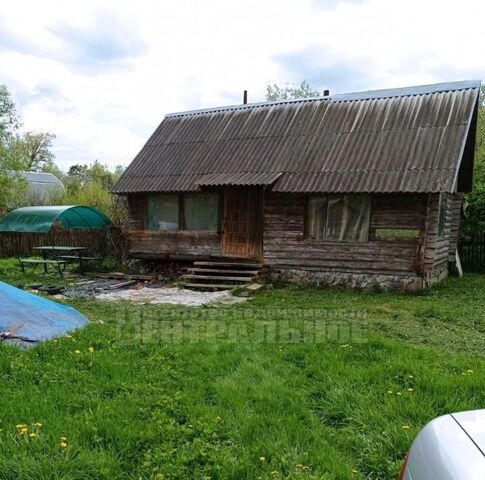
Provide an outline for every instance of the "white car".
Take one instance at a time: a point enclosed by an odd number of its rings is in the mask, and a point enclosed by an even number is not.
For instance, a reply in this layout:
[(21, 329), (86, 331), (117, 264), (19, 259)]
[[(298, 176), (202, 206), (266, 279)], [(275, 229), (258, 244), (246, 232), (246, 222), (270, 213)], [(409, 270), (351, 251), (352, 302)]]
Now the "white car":
[(445, 415), (435, 419), (429, 423), (423, 428), (414, 441), (405, 459), (400, 476), (400, 480), (485, 480), (485, 410), (476, 410)]

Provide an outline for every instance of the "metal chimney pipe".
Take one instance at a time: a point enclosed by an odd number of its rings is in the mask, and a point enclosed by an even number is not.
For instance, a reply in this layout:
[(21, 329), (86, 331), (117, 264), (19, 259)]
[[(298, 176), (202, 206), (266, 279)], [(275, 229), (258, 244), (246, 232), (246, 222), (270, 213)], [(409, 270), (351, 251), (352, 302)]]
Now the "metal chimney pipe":
[(330, 91), (327, 89), (326, 88), (323, 92), (323, 96), (326, 97), (330, 95)]
[(248, 94), (247, 90), (244, 90), (243, 95), (243, 104), (247, 104), (248, 102)]

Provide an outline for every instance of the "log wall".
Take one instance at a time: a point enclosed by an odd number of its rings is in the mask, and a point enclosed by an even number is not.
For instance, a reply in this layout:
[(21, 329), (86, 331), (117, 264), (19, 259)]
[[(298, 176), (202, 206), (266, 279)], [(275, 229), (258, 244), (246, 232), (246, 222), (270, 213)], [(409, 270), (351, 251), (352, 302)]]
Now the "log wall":
[(166, 258), (175, 258), (186, 259), (202, 257), (221, 256), (220, 239), (220, 235), (216, 232), (163, 231), (145, 230), (146, 220), (145, 216), (146, 208), (146, 195), (130, 195), (128, 198), (128, 207), (130, 218), (130, 232), (129, 251), (131, 256), (139, 258), (161, 259)]
[(429, 285), (447, 276), (449, 262), (454, 262), (454, 257), (457, 246), (458, 232), (460, 220), (460, 215), (463, 198), (463, 194), (441, 194), (442, 198), (446, 199), (447, 204), (443, 235), (440, 236), (438, 232), (439, 228), (440, 204), (440, 194), (436, 193), (428, 195), (425, 230), (425, 238), (423, 248), (423, 268), (425, 285)]
[(449, 247), (448, 262), (455, 262), (455, 255), (458, 243), (459, 233), (459, 229), (461, 218), (461, 214), (463, 202), (463, 194), (459, 193), (460, 194), (450, 195), (450, 222), (449, 243)]
[(138, 258), (159, 258), (188, 259), (202, 257), (221, 256), (220, 243), (220, 238), (217, 232), (187, 232), (183, 231), (171, 232), (165, 232), (142, 230), (134, 230), (130, 232), (130, 254)]
[[(444, 235), (438, 239), (439, 207), (439, 194), (377, 194), (372, 196), (369, 242), (360, 242), (313, 240), (306, 237), (305, 226), (307, 196), (303, 194), (287, 194), (267, 192), (264, 197), (263, 242), (263, 262), (273, 271), (285, 278), (295, 278), (334, 283), (350, 283), (354, 286), (366, 286), (371, 282), (384, 283), (394, 288), (404, 288), (415, 289), (432, 283), (447, 275), (448, 261), (455, 249), (462, 195), (449, 195)], [(221, 255), (220, 236), (217, 232), (161, 232), (144, 230), (145, 201), (143, 196), (130, 197), (129, 206), (132, 229), (130, 233), (130, 254), (140, 258), (182, 258), (217, 257)], [(416, 231), (416, 235), (409, 238), (381, 238), (376, 233), (380, 229)]]
[(129, 215), (129, 228), (134, 231), (143, 230), (146, 222), (145, 218), (146, 206), (146, 195), (140, 194), (134, 195), (127, 195), (127, 204)]
[(426, 211), (426, 197), (421, 195), (403, 195), (395, 196), (377, 195), (372, 197), (370, 228), (370, 238), (368, 242), (350, 242), (307, 239), (305, 235), (305, 218), (306, 196), (267, 193), (264, 212), (264, 260), (266, 265), (280, 271), (285, 276), (312, 277), (311, 272), (330, 274), (335, 278), (342, 277), (334, 274), (393, 276), (397, 282), (401, 280), (415, 282), (420, 273), (421, 265), (418, 261), (423, 237), (421, 232), (419, 238), (400, 238), (377, 240), (373, 237), (377, 228), (396, 229), (409, 229), (423, 231)]

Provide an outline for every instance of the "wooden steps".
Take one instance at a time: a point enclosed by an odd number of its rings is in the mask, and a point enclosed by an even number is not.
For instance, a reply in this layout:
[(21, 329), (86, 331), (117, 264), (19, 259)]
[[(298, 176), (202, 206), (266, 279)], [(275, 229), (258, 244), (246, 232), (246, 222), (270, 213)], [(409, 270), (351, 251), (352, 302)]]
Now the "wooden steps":
[(188, 273), (182, 276), (182, 282), (184, 287), (193, 289), (206, 290), (225, 290), (233, 288), (237, 286), (243, 286), (251, 283), (260, 272), (262, 267), (260, 263), (241, 261), (195, 261), (192, 267), (188, 269)]
[(229, 267), (227, 268), (234, 267), (240, 269), (254, 268), (259, 270), (263, 266), (259, 263), (239, 262), (226, 262), (220, 261), (222, 262), (215, 261), (211, 262), (207, 261), (196, 261), (192, 264), (197, 267)]
[(182, 278), (191, 280), (195, 279), (206, 280), (220, 280), (240, 282), (251, 282), (252, 278), (251, 276), (247, 277), (226, 276), (224, 275), (200, 275), (196, 273), (194, 274), (186, 274)]
[(241, 270), (220, 269), (202, 268), (197, 268), (191, 267), (187, 269), (187, 270), (191, 272), (204, 273), (208, 273), (215, 274), (219, 273), (228, 274), (235, 274), (239, 275), (240, 274), (256, 276), (260, 271), (261, 270), (245, 270), (241, 271)]
[(187, 288), (195, 290), (228, 290), (235, 287), (237, 285), (219, 284), (215, 284), (207, 283), (209, 284), (197, 283), (183, 283), (184, 288)]

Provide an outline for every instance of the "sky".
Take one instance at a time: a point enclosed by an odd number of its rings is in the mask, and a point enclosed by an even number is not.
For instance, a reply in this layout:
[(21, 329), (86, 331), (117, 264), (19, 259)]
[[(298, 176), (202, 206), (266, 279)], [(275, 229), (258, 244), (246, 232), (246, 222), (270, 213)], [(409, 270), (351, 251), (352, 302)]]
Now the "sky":
[(283, 85), (307, 80), (315, 90), (339, 93), (469, 79), (485, 79), (485, 2), (481, 0), (307, 0), (171, 0), (113, 0), (53, 1), (0, 0), (0, 84), (6, 84), (22, 118), (24, 131), (47, 131), (56, 134), (53, 150), (58, 164), (64, 170), (75, 164), (98, 161), (111, 166), (128, 165), (166, 114), (171, 112), (242, 103), (242, 91), (248, 90), (249, 102), (264, 101), (267, 84)]

